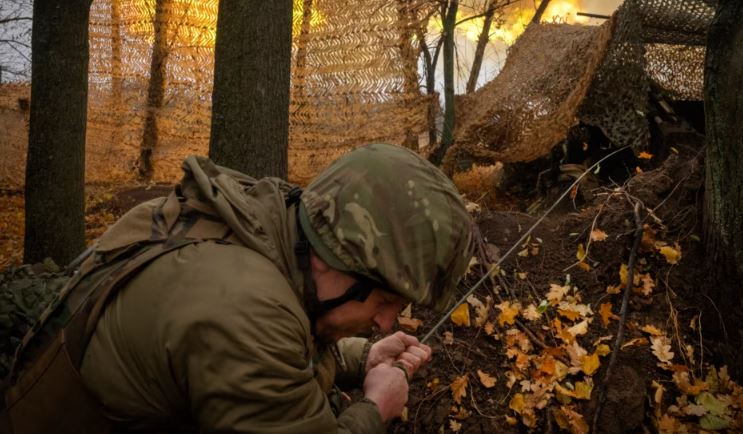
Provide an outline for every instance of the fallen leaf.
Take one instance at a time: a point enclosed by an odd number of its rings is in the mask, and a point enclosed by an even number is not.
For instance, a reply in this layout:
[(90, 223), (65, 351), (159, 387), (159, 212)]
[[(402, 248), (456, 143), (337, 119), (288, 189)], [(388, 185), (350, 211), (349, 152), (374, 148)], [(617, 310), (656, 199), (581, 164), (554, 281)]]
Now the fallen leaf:
[(459, 432), (461, 429), (461, 423), (460, 423), (453, 419), (449, 419), (449, 425), (450, 429), (454, 432)]
[(609, 346), (605, 344), (600, 344), (596, 346), (595, 354), (596, 354), (603, 357), (611, 353), (611, 350)]
[(466, 409), (464, 405), (460, 406), (459, 406), (454, 405), (451, 409), (452, 417), (458, 420), (464, 420), (470, 417), (471, 416), (471, 412), (470, 411)]
[(419, 319), (400, 316), (398, 319), (398, 323), (401, 328), (407, 331), (411, 332), (415, 332), (423, 323), (423, 321)]
[(620, 266), (619, 274), (620, 280), (620, 287), (626, 287), (628, 278), (628, 265), (623, 263)]
[(527, 272), (519, 272), (518, 271), (517, 276), (520, 280), (525, 280), (527, 277)]
[(655, 283), (649, 273), (644, 273), (646, 274), (641, 275), (640, 279), (643, 285), (635, 288), (635, 292), (638, 292), (647, 297), (651, 295), (654, 287), (655, 287)]
[(634, 338), (622, 344), (622, 349), (632, 346), (646, 345), (650, 343), (649, 342), (646, 338), (642, 337), (637, 337), (639, 338)]
[(468, 383), (468, 374), (464, 374), (466, 375), (456, 377), (454, 381), (450, 385), (450, 389), (452, 393), (452, 397), (457, 404), (461, 404), (461, 399), (466, 396), (466, 391)]
[(639, 159), (644, 159), (648, 160), (653, 158), (653, 155), (647, 152), (643, 151), (637, 155)]
[(684, 393), (688, 395), (695, 396), (707, 390), (708, 390), (709, 386), (705, 382), (698, 378), (694, 378), (694, 384), (691, 384), (689, 374), (688, 372), (675, 372), (672, 377), (674, 382), (680, 390)]
[(426, 385), (431, 391), (436, 390), (438, 386), (440, 383), (440, 381), (438, 377), (436, 377), (426, 384)]
[(675, 247), (665, 246), (660, 247), (658, 250), (665, 258), (669, 264), (677, 264), (682, 257), (680, 248), (678, 244), (676, 244)]
[(554, 417), (560, 428), (570, 431), (573, 434), (586, 434), (589, 432), (589, 428), (582, 415), (573, 410), (571, 407), (563, 405), (558, 409), (553, 412)]
[(652, 336), (663, 336), (664, 334), (663, 332), (653, 325), (648, 324), (644, 326), (639, 329), (646, 333), (647, 333)]
[(507, 424), (511, 426), (515, 426), (518, 424), (518, 420), (511, 416), (507, 415), (505, 416), (506, 422)]
[(502, 326), (505, 324), (511, 325), (515, 323), (515, 319), (518, 315), (521, 307), (520, 303), (516, 302), (517, 303), (512, 304), (508, 301), (504, 301), (504, 302), (495, 306), (502, 311), (498, 316), (498, 324)]
[(526, 319), (530, 321), (536, 321), (540, 319), (542, 315), (537, 309), (537, 308), (534, 304), (530, 304), (527, 308), (522, 311), (521, 315)]
[(571, 287), (568, 285), (563, 286), (554, 284), (550, 284), (550, 289), (546, 296), (547, 299), (551, 304), (556, 305), (560, 303)]
[(606, 328), (612, 319), (618, 320), (620, 318), (612, 312), (612, 303), (608, 303), (602, 303), (600, 306), (599, 311), (601, 318), (603, 326)]
[(411, 318), (412, 316), (412, 303), (408, 303), (407, 305), (400, 314), (399, 316), (402, 317)]
[(580, 381), (575, 384), (574, 389), (569, 389), (557, 383), (555, 384), (555, 388), (560, 394), (571, 397), (577, 399), (585, 400), (589, 400), (593, 389), (593, 383), (590, 378), (587, 379), (590, 381), (584, 382)]
[(523, 412), (525, 405), (524, 396), (520, 393), (516, 393), (512, 398), (509, 404), (509, 408), (519, 414)]
[(522, 257), (527, 257), (529, 256), (529, 252), (528, 249), (525, 248), (517, 253), (517, 256)]
[(451, 315), (451, 320), (455, 325), (460, 326), (464, 326), (468, 327), (471, 325), (470, 321), (469, 308), (469, 304), (465, 302), (458, 306), (457, 308)]
[(590, 376), (593, 375), (600, 366), (599, 354), (594, 353), (584, 357), (582, 363), (582, 369), (585, 374)]
[(491, 388), (495, 386), (496, 382), (496, 378), (478, 369), (477, 371), (480, 381), (483, 386), (487, 388)]
[(590, 236), (590, 240), (599, 242), (600, 241), (604, 241), (607, 237), (607, 233), (600, 229), (595, 229), (591, 231)]
[(558, 309), (558, 313), (565, 318), (569, 319), (570, 321), (574, 321), (583, 316), (578, 311), (567, 309)]
[(578, 261), (582, 262), (584, 261), (586, 257), (586, 253), (584, 247), (582, 243), (579, 243), (576, 254)]
[(483, 325), (487, 320), (489, 313), (489, 309), (492, 299), (488, 296), (485, 303), (481, 302), (475, 295), (471, 295), (466, 299), (468, 303), (474, 307), (476, 313), (475, 324), (478, 327)]
[(494, 324), (491, 322), (486, 322), (483, 327), (484, 331), (485, 331), (486, 335), (490, 336), (493, 335), (494, 331)]
[(403, 423), (407, 423), (409, 419), (409, 411), (407, 406), (405, 406), (400, 416), (400, 418)]
[(650, 336), (651, 348), (653, 353), (660, 362), (664, 364), (670, 363), (674, 356), (674, 354), (671, 350), (671, 343), (669, 338), (665, 336)]
[(584, 261), (580, 261), (578, 264), (578, 267), (587, 272), (591, 270), (591, 266)]
[(607, 294), (619, 294), (621, 291), (621, 285), (608, 285), (606, 290)]
[(588, 320), (584, 320), (579, 323), (578, 323), (567, 329), (570, 334), (576, 337), (582, 335), (586, 334), (588, 330)]
[(445, 331), (443, 341), (444, 345), (452, 345), (454, 342), (453, 332)]

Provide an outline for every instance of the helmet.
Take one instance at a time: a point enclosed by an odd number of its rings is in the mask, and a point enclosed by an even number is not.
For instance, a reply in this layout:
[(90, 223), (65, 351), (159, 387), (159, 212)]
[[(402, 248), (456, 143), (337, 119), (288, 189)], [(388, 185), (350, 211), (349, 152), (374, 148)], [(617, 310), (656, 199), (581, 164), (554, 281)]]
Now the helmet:
[(438, 311), (444, 310), (453, 300), (455, 287), (466, 269), (472, 254), (472, 221), (455, 186), (439, 169), (412, 151), (398, 146), (383, 144), (373, 144), (353, 150), (336, 161), (312, 181), (302, 194), (299, 210), (299, 219), (302, 230), (317, 255), (332, 267), (340, 271), (363, 276), (414, 302), (433, 306)]

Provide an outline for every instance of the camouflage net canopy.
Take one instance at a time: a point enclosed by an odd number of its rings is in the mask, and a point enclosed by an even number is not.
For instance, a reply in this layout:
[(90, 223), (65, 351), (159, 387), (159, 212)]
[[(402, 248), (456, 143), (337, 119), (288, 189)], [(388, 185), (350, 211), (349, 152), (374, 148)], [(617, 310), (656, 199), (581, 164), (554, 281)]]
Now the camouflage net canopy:
[[(91, 9), (89, 31), (90, 47), (86, 172), (87, 182), (134, 178), (148, 112), (156, 118), (158, 140), (153, 153), (154, 181), (173, 182), (180, 177), (180, 164), (185, 156), (192, 154), (207, 155), (210, 132), (214, 58), (218, 0), (157, 0), (163, 7), (156, 12), (156, 0), (93, 0)], [(410, 0), (294, 0), (289, 170), (294, 181), (305, 182), (338, 155), (358, 145), (378, 141), (400, 144), (413, 139), (416, 145), (418, 136), (426, 127), (426, 98), (419, 92), (416, 60), (419, 50), (412, 35), (421, 27), (431, 5)], [(158, 109), (147, 102), (151, 71), (158, 66), (163, 76), (163, 104)], [(16, 186), (23, 181), (23, 164), (9, 168), (2, 180)], [(163, 61), (153, 65), (153, 46), (157, 43), (156, 28), (161, 36), (159, 47)], [(16, 127), (23, 138), (21, 149), (25, 149), (27, 132), (20, 122)], [(13, 89), (13, 97), (28, 98), (27, 90)], [(15, 98), (11, 98), (7, 109), (17, 110)], [(17, 160), (26, 161), (22, 153)]]
[(447, 153), (445, 164), (448, 171), (463, 169), (474, 163), (487, 164), (531, 161), (545, 155), (556, 145), (566, 138), (570, 128), (580, 122), (598, 127), (617, 146), (631, 145), (636, 148), (647, 144), (649, 136), (646, 115), (648, 108), (648, 94), (651, 83), (676, 100), (702, 100), (706, 32), (714, 15), (715, 3), (708, 0), (627, 0), (607, 22), (598, 27), (560, 24), (530, 25), (510, 50), (506, 65), (495, 79), (472, 94), (462, 97), (458, 103), (458, 121), (454, 146)]

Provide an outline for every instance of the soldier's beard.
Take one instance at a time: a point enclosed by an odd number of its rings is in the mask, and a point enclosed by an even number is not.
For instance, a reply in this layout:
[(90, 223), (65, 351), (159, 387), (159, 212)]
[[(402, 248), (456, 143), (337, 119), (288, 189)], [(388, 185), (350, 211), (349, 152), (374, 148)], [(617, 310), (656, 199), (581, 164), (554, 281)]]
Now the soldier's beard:
[(369, 337), (374, 333), (375, 327), (374, 322), (345, 322), (337, 321), (331, 316), (331, 312), (317, 319), (316, 323), (315, 334), (316, 339), (323, 343), (333, 343), (343, 338), (356, 336), (361, 337)]

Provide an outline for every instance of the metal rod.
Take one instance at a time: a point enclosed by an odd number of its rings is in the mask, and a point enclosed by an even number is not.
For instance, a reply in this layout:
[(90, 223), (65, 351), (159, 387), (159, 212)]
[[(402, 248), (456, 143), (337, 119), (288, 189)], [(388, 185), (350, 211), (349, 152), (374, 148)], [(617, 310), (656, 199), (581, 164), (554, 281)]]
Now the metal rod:
[(607, 15), (598, 14), (583, 12), (577, 12), (576, 15), (581, 16), (592, 18), (603, 19), (609, 19), (612, 17)]
[(422, 344), (429, 340), (438, 329), (451, 315), (494, 271), (499, 270), (501, 264), (533, 231), (546, 217), (570, 192), (585, 176), (610, 157), (628, 148), (630, 146), (625, 146), (616, 150), (605, 156), (584, 171), (561, 195), (545, 212), (514, 244), (466, 293), (460, 298), (450, 310), (446, 313), (420, 341)]

